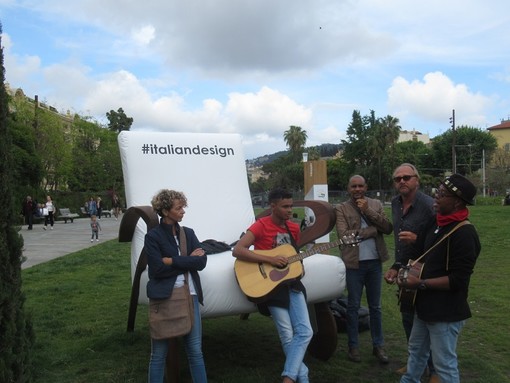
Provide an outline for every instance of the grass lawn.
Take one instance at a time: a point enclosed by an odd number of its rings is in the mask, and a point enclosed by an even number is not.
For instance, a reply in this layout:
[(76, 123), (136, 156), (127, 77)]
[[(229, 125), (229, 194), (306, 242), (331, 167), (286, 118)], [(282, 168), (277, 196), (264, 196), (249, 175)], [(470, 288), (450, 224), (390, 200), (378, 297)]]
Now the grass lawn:
[[(130, 245), (113, 240), (22, 271), (23, 287), (26, 297), (26, 308), (32, 319), (36, 335), (34, 354), (36, 383), (84, 382), (145, 382), (150, 349), (147, 321), (147, 308), (139, 305), (134, 333), (126, 331), (131, 282), (130, 259)], [(508, 322), (510, 258), (510, 207), (494, 206), (475, 206), (471, 209), (471, 220), (476, 226), (481, 237), (482, 251), (472, 278), (469, 298), (473, 315), (460, 335), (458, 350), (462, 382), (499, 383), (510, 382), (510, 335)], [(229, 382), (260, 383), (281, 382), (279, 376), (283, 363), (283, 355), (271, 320), (258, 314), (252, 314), (246, 322), (235, 316), (204, 320), (204, 352), (210, 383)], [(346, 334), (339, 332), (337, 352), (326, 362), (307, 356), (306, 362), (310, 369), (310, 380), (316, 383), (353, 382), (397, 382), (399, 378), (393, 371), (406, 363), (406, 343), (396, 300), (396, 287), (383, 284), (383, 323), (387, 350), (391, 360), (389, 365), (380, 366), (371, 354), (370, 332), (361, 333), (362, 362), (357, 364), (349, 362), (346, 357)], [(191, 381), (183, 358), (181, 375), (183, 383)], [(393, 236), (386, 236), (391, 252), (393, 248)]]

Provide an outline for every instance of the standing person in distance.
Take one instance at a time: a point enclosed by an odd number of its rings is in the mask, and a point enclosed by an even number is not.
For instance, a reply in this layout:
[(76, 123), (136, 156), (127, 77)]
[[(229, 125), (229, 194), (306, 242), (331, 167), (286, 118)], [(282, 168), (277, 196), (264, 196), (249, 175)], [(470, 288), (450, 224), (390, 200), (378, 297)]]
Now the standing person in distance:
[(48, 195), (46, 199), (45, 207), (47, 210), (47, 215), (45, 219), (44, 227), (45, 231), (48, 224), (49, 222), (50, 224), (50, 229), (53, 230), (54, 222), (54, 220), (56, 209), (53, 202), (51, 197)]
[[(409, 163), (403, 163), (396, 168), (393, 174), (393, 180), (397, 194), (391, 201), (395, 251), (395, 262), (385, 274), (384, 278), (387, 283), (392, 284), (396, 282), (396, 278), (399, 268), (408, 264), (409, 259), (415, 260), (422, 254), (425, 235), (428, 230), (435, 223), (434, 199), (419, 190), (420, 182), (420, 176), (416, 167)], [(407, 341), (409, 341), (414, 319), (414, 310), (401, 305), (401, 318)], [(430, 376), (430, 383), (437, 383), (437, 377), (435, 373), (431, 357), (428, 364)], [(405, 373), (407, 367), (405, 366), (396, 371), (401, 375)]]
[(358, 338), (360, 304), (362, 295), (365, 287), (370, 317), (370, 327), (373, 349), (373, 355), (382, 363), (386, 365), (389, 361), (383, 346), (384, 340), (382, 325), (381, 295), (382, 289), (382, 263), (389, 259), (387, 248), (383, 235), (392, 233), (392, 224), (385, 214), (382, 205), (379, 200), (366, 197), (367, 185), (364, 178), (359, 175), (354, 175), (349, 180), (347, 188), (350, 195), (350, 199), (336, 207), (336, 227), (338, 238), (346, 236), (359, 236), (363, 241), (357, 246), (347, 246), (341, 248), (341, 257), (346, 267), (346, 285), (348, 293), (347, 315), (348, 359), (354, 362), (361, 362)]
[[(180, 226), (187, 206), (187, 197), (181, 192), (167, 189), (163, 189), (152, 198), (152, 206), (155, 212), (161, 217), (159, 225), (148, 232), (145, 238), (145, 247), (147, 254), (149, 280), (147, 284), (147, 294), (150, 300), (155, 299), (164, 299), (170, 297), (174, 289), (184, 288), (186, 281), (185, 274), (188, 274), (189, 288), (193, 300), (194, 310), (194, 320), (191, 332), (183, 336), (185, 350), (187, 355), (191, 376), (194, 383), (207, 383), (207, 378), (205, 364), (202, 351), (202, 325), (199, 304), (203, 304), (203, 294), (198, 271), (204, 270), (207, 262), (205, 252), (200, 246), (200, 242), (191, 228)], [(169, 347), (168, 339), (151, 339), (151, 355), (149, 367), (149, 383), (163, 383), (166, 359)], [(186, 239), (187, 256), (180, 254), (179, 238), (181, 229), (185, 231)]]
[(431, 352), (436, 373), (441, 383), (460, 383), (460, 378), (456, 351), (459, 334), (467, 319), (472, 317), (467, 298), (469, 289), (470, 278), (481, 250), (481, 246), (476, 228), (468, 221), (469, 211), (466, 205), (473, 205), (477, 188), (466, 178), (458, 174), (454, 174), (442, 181), (434, 200), (437, 226), (430, 229), (425, 241), (425, 256), (419, 261), (423, 263), (421, 276), (411, 273), (406, 276), (399, 275), (397, 279), (399, 286), (416, 291), (414, 323), (408, 345), (409, 356), (405, 375), (401, 379), (401, 383), (419, 383)]
[[(259, 311), (267, 315), (268, 310), (277, 329), (285, 356), (285, 362), (282, 374), (283, 383), (309, 383), (308, 369), (303, 361), (308, 346), (313, 335), (306, 302), (306, 290), (301, 281), (297, 280), (288, 284), (282, 283), (274, 289), (259, 306)], [(280, 255), (274, 257), (255, 253), (249, 249), (253, 244), (255, 250), (269, 250), (284, 244), (292, 244), (298, 252), (296, 244), (299, 240), (300, 226), (291, 220), (293, 203), (292, 194), (284, 189), (278, 188), (271, 191), (268, 197), (271, 210), (271, 215), (259, 219), (249, 227), (247, 231), (237, 243), (233, 250), (233, 256), (243, 261), (256, 263), (260, 262), (269, 263), (276, 267), (285, 267), (288, 263), (287, 257)]]
[(96, 203), (97, 213), (97, 217), (100, 221), (101, 219), (102, 212), (103, 208), (103, 205), (101, 197), (97, 197)]
[(27, 196), (23, 202), (22, 207), (22, 213), (24, 216), (25, 220), (25, 224), (29, 225), (28, 226), (27, 230), (32, 230), (33, 228), (33, 221), (34, 213), (36, 210), (36, 205), (35, 201), (33, 201), (31, 196)]
[(89, 201), (87, 207), (88, 205), (88, 213), (90, 216), (95, 215), (97, 216), (97, 206), (96, 202), (93, 197), (90, 197)]
[(118, 220), (119, 215), (120, 211), (120, 200), (117, 194), (113, 194), (112, 199), (113, 214), (114, 214), (116, 220)]
[(101, 231), (101, 227), (99, 221), (98, 223), (97, 218), (95, 215), (91, 215), (91, 219), (90, 224), (92, 235), (91, 233), (91, 238), (90, 242), (93, 242), (94, 237), (96, 237), (96, 240), (98, 243), (99, 239), (99, 231)]

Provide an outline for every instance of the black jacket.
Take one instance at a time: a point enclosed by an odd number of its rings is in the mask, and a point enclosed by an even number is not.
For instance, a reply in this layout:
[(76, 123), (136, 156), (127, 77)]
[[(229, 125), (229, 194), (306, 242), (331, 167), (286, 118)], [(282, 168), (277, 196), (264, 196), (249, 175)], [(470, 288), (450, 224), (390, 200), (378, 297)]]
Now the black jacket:
[[(421, 279), (425, 279), (448, 276), (450, 288), (449, 290), (438, 290), (432, 289), (418, 290), (416, 300), (416, 313), (421, 320), (432, 322), (454, 322), (464, 320), (472, 316), (468, 302), (468, 292), (470, 280), (476, 261), (481, 249), (478, 233), (472, 223), (461, 227), (427, 254), (422, 260), (424, 264)], [(430, 230), (425, 242), (425, 249), (429, 248), (453, 228), (459, 222), (454, 222), (437, 230)]]

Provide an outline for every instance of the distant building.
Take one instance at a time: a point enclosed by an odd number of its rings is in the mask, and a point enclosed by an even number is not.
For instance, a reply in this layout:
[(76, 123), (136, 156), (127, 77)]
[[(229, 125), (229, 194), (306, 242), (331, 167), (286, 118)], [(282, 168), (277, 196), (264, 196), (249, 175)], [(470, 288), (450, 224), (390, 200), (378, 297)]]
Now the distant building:
[(247, 173), (250, 180), (250, 182), (255, 183), (258, 179), (262, 178), (266, 179), (270, 178), (268, 174), (264, 173), (261, 166), (251, 165), (252, 164), (247, 164)]
[(510, 152), (510, 119), (506, 120), (502, 119), (500, 124), (492, 126), (486, 129), (497, 139), (498, 147), (503, 148), (506, 152)]
[(427, 145), (431, 142), (429, 136), (413, 129), (412, 131), (402, 130), (399, 135), (398, 142), (417, 141), (422, 142)]

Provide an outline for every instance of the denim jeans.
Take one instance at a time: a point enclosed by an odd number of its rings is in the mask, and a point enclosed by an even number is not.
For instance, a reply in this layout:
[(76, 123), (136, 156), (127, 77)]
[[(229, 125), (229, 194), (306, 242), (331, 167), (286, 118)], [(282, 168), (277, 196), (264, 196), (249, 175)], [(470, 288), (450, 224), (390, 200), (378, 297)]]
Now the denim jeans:
[[(410, 312), (407, 312), (403, 311), (402, 313), (401, 311), (402, 321), (403, 325), (406, 336), (407, 341), (409, 342), (414, 320), (414, 311)], [(432, 358), (432, 354), (430, 353), (427, 364), (429, 368), (429, 373), (431, 374), (435, 374), (435, 368), (433, 364)]]
[(348, 291), (347, 320), (348, 348), (358, 348), (359, 311), (363, 289), (365, 286), (370, 318), (370, 328), (373, 346), (378, 347), (384, 344), (382, 328), (381, 293), (382, 285), (382, 264), (380, 260), (370, 260), (366, 261), (359, 261), (359, 269), (346, 269), (346, 286)]
[(435, 373), (439, 376), (441, 383), (458, 383), (460, 380), (456, 350), (457, 342), (460, 331), (464, 325), (466, 321), (450, 322), (426, 322), (421, 320), (415, 315), (412, 330), (408, 345), (409, 356), (407, 366), (407, 372), (401, 379), (401, 383), (419, 383), (431, 351), (434, 363)]
[[(196, 295), (192, 295), (194, 306), (194, 323), (191, 332), (183, 337), (184, 344), (193, 383), (206, 383), (207, 379), (205, 365), (201, 347), (202, 339), (202, 326), (198, 299)], [(151, 339), (151, 357), (149, 367), (149, 383), (164, 383), (165, 364), (168, 351), (168, 339), (159, 340)], [(176, 359), (180, 356), (175, 355)]]
[(273, 306), (268, 307), (278, 332), (284, 353), (286, 357), (284, 368), (281, 376), (286, 376), (299, 383), (309, 383), (308, 373), (308, 369), (303, 361), (307, 348), (313, 335), (306, 302), (303, 292), (289, 290), (290, 300), (289, 309)]

